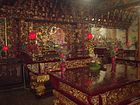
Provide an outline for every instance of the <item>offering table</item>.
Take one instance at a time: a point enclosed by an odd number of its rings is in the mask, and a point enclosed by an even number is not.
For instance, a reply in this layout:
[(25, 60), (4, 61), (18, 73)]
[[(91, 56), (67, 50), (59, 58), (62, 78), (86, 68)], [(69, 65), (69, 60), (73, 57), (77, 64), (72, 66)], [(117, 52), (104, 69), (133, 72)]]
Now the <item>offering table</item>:
[(122, 74), (115, 75), (111, 73), (104, 71), (101, 70), (99, 74), (95, 73), (90, 71), (88, 65), (87, 67), (77, 68), (72, 69), (68, 69), (63, 73), (60, 71), (49, 72), (50, 78), (50, 79), (54, 87), (53, 93), (56, 99), (54, 101), (54, 105), (117, 105), (120, 103), (133, 97), (140, 96), (140, 80), (136, 78), (129, 78)]

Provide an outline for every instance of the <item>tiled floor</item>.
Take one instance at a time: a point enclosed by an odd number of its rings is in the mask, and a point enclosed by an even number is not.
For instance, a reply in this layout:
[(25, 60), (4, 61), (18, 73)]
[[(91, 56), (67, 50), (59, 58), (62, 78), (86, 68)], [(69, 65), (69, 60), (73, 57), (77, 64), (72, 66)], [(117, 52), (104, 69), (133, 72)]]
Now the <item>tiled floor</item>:
[(53, 98), (55, 97), (51, 96), (47, 97), (44, 98), (44, 97), (40, 99), (36, 98), (33, 93), (32, 93), (27, 89), (19, 89), (21, 90), (8, 91), (4, 92), (0, 92), (0, 105), (53, 105)]

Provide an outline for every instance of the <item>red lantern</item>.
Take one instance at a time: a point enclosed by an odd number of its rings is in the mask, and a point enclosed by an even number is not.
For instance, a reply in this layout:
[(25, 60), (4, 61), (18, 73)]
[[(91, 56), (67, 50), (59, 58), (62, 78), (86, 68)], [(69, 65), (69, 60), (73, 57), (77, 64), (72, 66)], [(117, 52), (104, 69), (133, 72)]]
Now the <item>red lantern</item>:
[(30, 32), (29, 34), (29, 38), (30, 40), (34, 40), (38, 37), (37, 36), (35, 32)]
[(90, 41), (93, 37), (93, 36), (90, 32), (87, 36), (87, 37)]
[(6, 46), (3, 46), (2, 50), (4, 51), (8, 51), (9, 49), (9, 47), (5, 45)]

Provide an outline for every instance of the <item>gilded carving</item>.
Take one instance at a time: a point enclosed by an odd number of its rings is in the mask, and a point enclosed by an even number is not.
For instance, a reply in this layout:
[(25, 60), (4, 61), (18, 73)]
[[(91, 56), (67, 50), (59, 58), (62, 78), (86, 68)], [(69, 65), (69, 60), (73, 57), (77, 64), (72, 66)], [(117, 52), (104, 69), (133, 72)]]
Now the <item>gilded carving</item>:
[[(62, 90), (67, 93), (73, 96), (82, 102), (86, 104), (89, 104), (88, 99), (88, 95), (70, 86), (64, 83), (60, 82), (60, 84), (59, 89)], [(91, 100), (91, 103), (95, 105), (98, 105), (99, 104), (99, 100), (98, 96), (93, 96)]]
[[(80, 91), (71, 87), (71, 86), (65, 84), (61, 82), (60, 81), (60, 85), (59, 89), (60, 89), (67, 93), (68, 94), (69, 94), (73, 96), (77, 99), (86, 104), (87, 105), (89, 105), (89, 103), (87, 99), (88, 96), (84, 93), (83, 93)], [(54, 90), (53, 91), (54, 95), (59, 101), (59, 102), (63, 101), (63, 103), (68, 103), (65, 105), (76, 105), (78, 104), (69, 103), (67, 102), (62, 100), (67, 97), (60, 95), (60, 94), (58, 91)], [(99, 105), (99, 97), (97, 96), (93, 96), (91, 99), (91, 103), (94, 105)], [(71, 100), (67, 98), (67, 101), (69, 100), (71, 103)]]
[[(89, 59), (74, 60), (70, 61), (66, 61), (66, 68), (70, 69), (71, 68), (75, 68), (87, 66), (87, 65), (91, 60), (91, 58), (87, 58)], [(51, 71), (54, 70), (52, 71), (59, 70), (60, 70), (60, 62), (50, 62), (46, 63), (40, 63), (40, 65), (44, 64), (43, 68), (42, 66), (41, 69), (41, 73), (46, 73), (51, 70)], [(39, 67), (36, 66), (39, 64), (27, 64), (27, 67), (33, 72), (38, 73)]]
[(70, 61), (66, 61), (66, 68), (75, 68), (87, 66), (87, 64), (91, 61), (90, 57), (89, 59), (75, 60)]
[(131, 84), (124, 86), (123, 87), (112, 90), (106, 92), (101, 95), (103, 103), (103, 105), (111, 105), (116, 104), (126, 99), (127, 98), (140, 94), (140, 89), (139, 91), (140, 84), (136, 83), (132, 83), (134, 84)]
[[(57, 98), (54, 103), (54, 105), (60, 105), (64, 104), (62, 105), (77, 105), (77, 104), (63, 95), (57, 91), (55, 90), (53, 90), (53, 93), (56, 98)], [(61, 103), (62, 103), (62, 104), (61, 104)]]
[(99, 105), (99, 96), (97, 95), (98, 96), (93, 96), (91, 100), (91, 103), (94, 105)]
[(60, 81), (59, 89), (62, 90), (67, 93), (75, 97), (81, 101), (85, 103), (88, 103), (87, 95), (84, 93), (68, 85), (61, 82)]
[[(34, 72), (32, 73), (31, 74), (30, 72), (31, 81), (30, 85), (31, 83), (31, 88), (34, 90), (36, 90), (36, 87), (40, 86), (38, 85), (43, 85), (39, 83), (42, 82), (40, 83), (45, 83), (45, 81), (49, 80), (49, 78), (47, 74), (48, 71), (51, 71), (60, 70), (60, 62), (50, 62), (46, 63), (40, 63), (40, 66), (43, 65), (45, 66), (39, 67), (39, 63), (38, 65), (38, 63), (34, 64), (27, 64), (27, 66), (31, 72)], [(87, 66), (85, 65), (90, 62), (91, 59), (89, 57), (88, 59), (74, 60), (70, 61), (66, 61), (66, 68), (75, 68)], [(38, 74), (39, 72), (39, 68), (40, 68), (41, 73), (45, 74), (44, 75), (40, 75)], [(34, 75), (33, 73), (37, 73), (37, 74), (38, 75)], [(69, 76), (72, 77), (74, 76)], [(72, 73), (71, 75), (73, 75)]]

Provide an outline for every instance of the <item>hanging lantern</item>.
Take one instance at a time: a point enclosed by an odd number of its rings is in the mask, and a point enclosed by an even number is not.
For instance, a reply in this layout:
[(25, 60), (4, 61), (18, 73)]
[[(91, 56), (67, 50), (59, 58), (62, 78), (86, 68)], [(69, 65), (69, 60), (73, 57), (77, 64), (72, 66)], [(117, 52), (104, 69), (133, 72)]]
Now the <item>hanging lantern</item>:
[(93, 36), (90, 32), (87, 36), (88, 40), (90, 40), (94, 37)]
[(38, 37), (37, 36), (35, 32), (30, 32), (29, 34), (29, 38), (30, 40), (34, 40)]
[(4, 51), (8, 51), (9, 49), (9, 47), (5, 45), (6, 46), (3, 46), (2, 50)]

